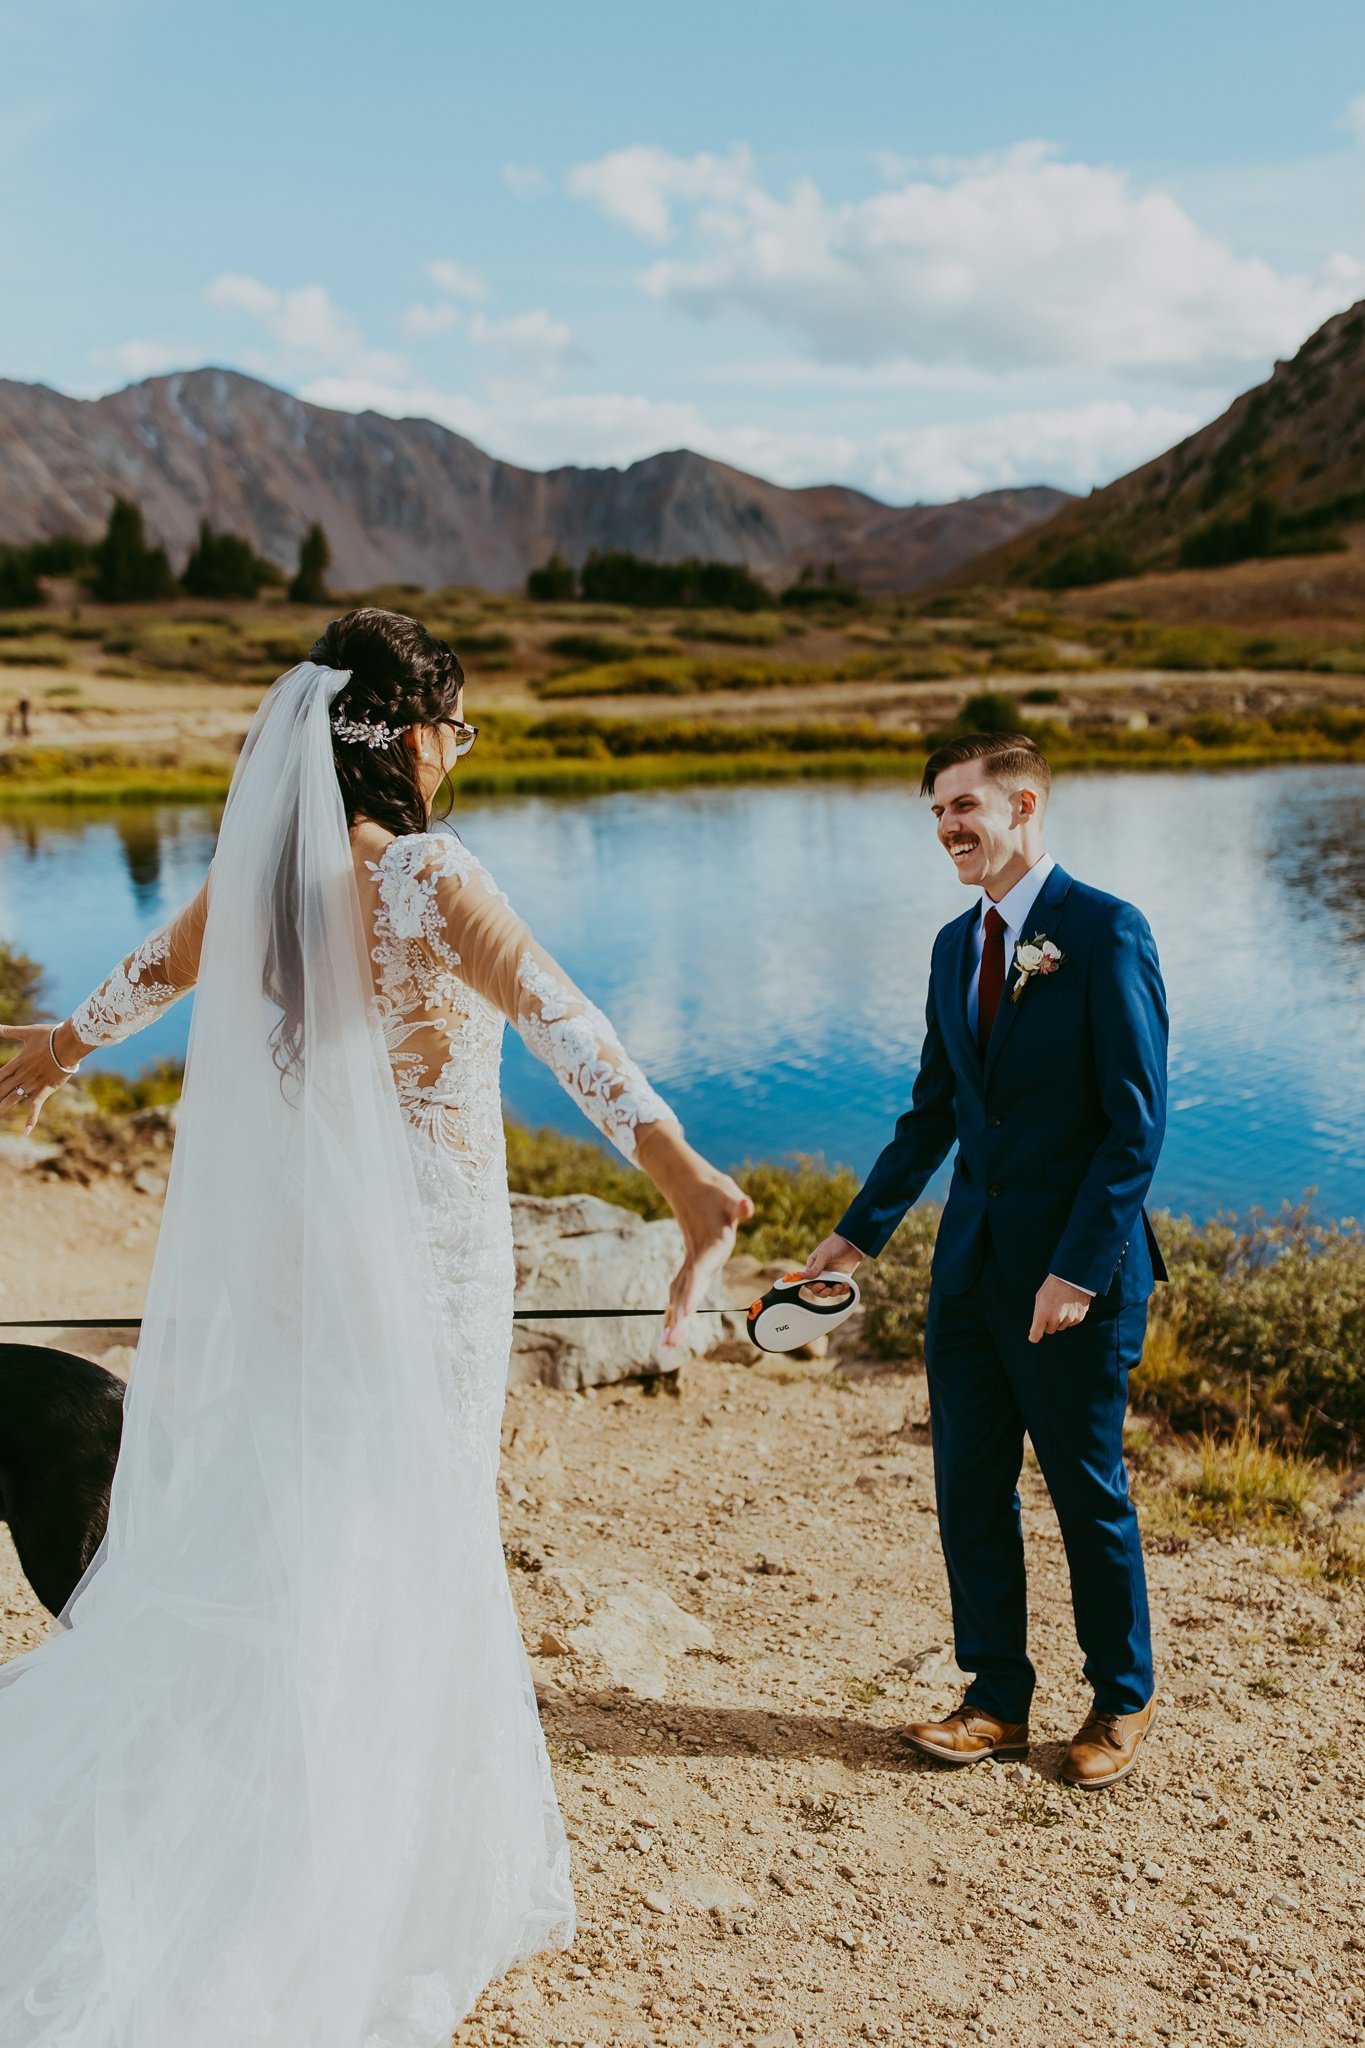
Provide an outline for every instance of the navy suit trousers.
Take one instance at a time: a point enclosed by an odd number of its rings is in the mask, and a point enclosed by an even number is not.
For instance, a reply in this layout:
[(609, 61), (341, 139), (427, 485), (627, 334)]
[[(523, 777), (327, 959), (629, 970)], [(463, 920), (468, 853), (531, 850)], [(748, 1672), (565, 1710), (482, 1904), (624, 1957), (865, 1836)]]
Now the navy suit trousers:
[(1129, 1498), (1122, 1439), (1129, 1371), (1141, 1358), (1147, 1303), (1095, 1303), (1083, 1324), (1029, 1344), (1034, 1293), (1009, 1285), (991, 1253), (976, 1281), (965, 1293), (931, 1292), (925, 1343), (938, 1508), (951, 1594), (957, 1663), (974, 1675), (966, 1700), (1007, 1721), (1027, 1719), (1035, 1674), (1028, 1655), (1025, 1565), (1017, 1486), (1027, 1431), (1052, 1498), (1068, 1558), (1076, 1633), (1099, 1711), (1129, 1713), (1146, 1705), (1154, 1688), (1146, 1580), (1136, 1513)]

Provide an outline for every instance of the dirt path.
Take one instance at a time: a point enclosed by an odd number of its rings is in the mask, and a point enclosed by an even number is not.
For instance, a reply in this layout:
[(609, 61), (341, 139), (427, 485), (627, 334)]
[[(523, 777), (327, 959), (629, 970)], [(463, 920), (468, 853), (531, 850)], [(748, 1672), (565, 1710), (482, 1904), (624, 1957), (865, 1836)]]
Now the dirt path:
[[(1151, 1546), (1162, 1714), (1136, 1776), (1109, 1795), (1071, 1794), (1053, 1782), (1063, 1743), (1084, 1710), (1060, 1547), (1036, 1471), (1023, 1484), (1040, 1674), (1031, 1765), (943, 1774), (913, 1761), (896, 1739), (901, 1723), (952, 1703), (954, 1678), (905, 1669), (948, 1640), (921, 1377), (769, 1361), (695, 1365), (676, 1399), (625, 1386), (577, 1396), (525, 1388), (509, 1397), (502, 1486), (505, 1540), (572, 1842), (581, 1927), (576, 1946), (492, 1987), (456, 2038), (462, 2044), (684, 2045), (998, 2042), (1004, 2048), (1178, 2048), (1365, 2041), (1365, 1767), (1361, 1766), (1363, 1589), (1325, 1583), (1291, 1550), (1196, 1538), (1183, 1550)], [(155, 1201), (116, 1187), (38, 1189), (3, 1179), (5, 1300), (50, 1301), (61, 1273), (80, 1272), (79, 1296), (142, 1280)], [(46, 1624), (18, 1577), (6, 1542), (0, 1577), (5, 1652), (37, 1639)]]

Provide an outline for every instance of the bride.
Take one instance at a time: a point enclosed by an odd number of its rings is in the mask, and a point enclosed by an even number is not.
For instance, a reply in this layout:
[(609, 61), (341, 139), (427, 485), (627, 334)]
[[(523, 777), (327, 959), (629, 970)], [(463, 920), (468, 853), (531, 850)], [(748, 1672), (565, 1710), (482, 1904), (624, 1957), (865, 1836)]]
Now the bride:
[(573, 1934), (567, 1850), (501, 1552), (494, 1488), (515, 1272), (497, 1076), (504, 1019), (553, 1070), (591, 1121), (660, 1187), (681, 1224), (686, 1256), (671, 1290), (662, 1342), (680, 1350), (688, 1317), (753, 1205), (696, 1153), (600, 1015), (537, 944), (471, 851), (429, 823), (433, 796), (473, 741), (456, 654), (408, 617), (366, 608), (339, 619), (263, 700), (235, 775), (209, 880), (191, 904), (127, 958), (66, 1023), (6, 1031), (21, 1049), (0, 1075), (0, 1108), (37, 1112), (89, 1048), (115, 1042), (197, 987), (175, 1154), (104, 1545), (51, 1638), (0, 1674), (0, 2041), (24, 2048), (440, 2048), (492, 1976)]

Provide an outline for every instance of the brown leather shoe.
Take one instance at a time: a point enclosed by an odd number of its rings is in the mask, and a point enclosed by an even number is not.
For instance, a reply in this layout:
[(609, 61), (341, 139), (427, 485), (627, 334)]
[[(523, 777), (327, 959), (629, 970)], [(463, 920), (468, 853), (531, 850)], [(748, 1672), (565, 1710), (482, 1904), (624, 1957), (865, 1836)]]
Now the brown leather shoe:
[(1006, 1723), (965, 1702), (959, 1709), (941, 1721), (911, 1724), (903, 1732), (906, 1743), (945, 1766), (960, 1767), (990, 1758), (1000, 1761), (1023, 1761), (1028, 1755), (1028, 1723)]
[(1137, 1753), (1154, 1719), (1155, 1698), (1142, 1709), (1128, 1714), (1103, 1713), (1093, 1708), (1069, 1747), (1060, 1775), (1064, 1783), (1080, 1789), (1104, 1789), (1117, 1783), (1133, 1769)]

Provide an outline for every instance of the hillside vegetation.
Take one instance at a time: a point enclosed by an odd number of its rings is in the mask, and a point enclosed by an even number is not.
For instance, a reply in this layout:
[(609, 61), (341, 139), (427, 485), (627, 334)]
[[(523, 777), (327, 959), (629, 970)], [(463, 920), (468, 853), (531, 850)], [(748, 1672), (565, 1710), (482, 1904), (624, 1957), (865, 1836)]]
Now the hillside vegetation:
[(1239, 397), (1222, 416), (1154, 460), (1062, 510), (1046, 523), (954, 572), (954, 580), (1067, 587), (1104, 582), (1152, 569), (1216, 569), (1234, 561), (1340, 550), (1348, 525), (1365, 520), (1365, 301), (1330, 319), (1262, 384)]

